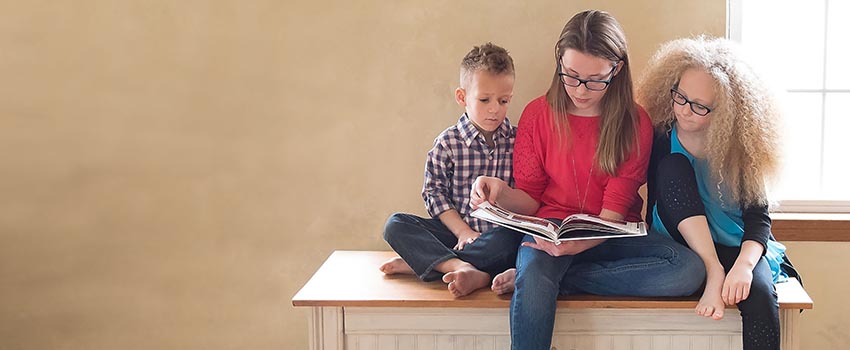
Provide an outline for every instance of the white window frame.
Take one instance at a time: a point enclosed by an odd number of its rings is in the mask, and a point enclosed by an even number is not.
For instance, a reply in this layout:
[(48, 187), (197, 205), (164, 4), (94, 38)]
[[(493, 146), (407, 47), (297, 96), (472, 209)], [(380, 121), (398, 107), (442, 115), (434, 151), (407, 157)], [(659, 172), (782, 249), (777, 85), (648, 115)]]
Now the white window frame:
[[(850, 200), (780, 200), (775, 211), (784, 212), (817, 213), (850, 213)], [(726, 37), (731, 40), (740, 43), (742, 39), (743, 3), (744, 0), (727, 0), (726, 17)], [(824, 94), (833, 91), (825, 88), (814, 91)], [(825, 12), (828, 11), (829, 0), (825, 0), (826, 4)], [(825, 96), (823, 102), (825, 105)], [(824, 162), (822, 158), (821, 164)], [(826, 45), (824, 47), (826, 51)]]

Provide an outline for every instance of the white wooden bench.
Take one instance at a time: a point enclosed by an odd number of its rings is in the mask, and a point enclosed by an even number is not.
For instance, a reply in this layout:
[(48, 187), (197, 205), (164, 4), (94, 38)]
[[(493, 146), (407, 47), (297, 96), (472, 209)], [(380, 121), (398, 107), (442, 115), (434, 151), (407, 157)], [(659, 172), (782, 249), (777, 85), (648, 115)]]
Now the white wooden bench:
[[(454, 298), (441, 282), (423, 283), (414, 276), (402, 275), (385, 276), (377, 268), (383, 262), (396, 254), (388, 251), (335, 251), (291, 301), (295, 307), (311, 307), (309, 323), (310, 349), (349, 349), (353, 350), (392, 349), (510, 349), (508, 309), (511, 295), (498, 296), (486, 289), (458, 299)], [(741, 349), (741, 317), (736, 308), (728, 308), (724, 320), (716, 321), (694, 315), (697, 298), (653, 298), (582, 296), (559, 298), (552, 347), (562, 350), (667, 349)], [(777, 285), (782, 333), (782, 349), (799, 349), (797, 333), (801, 309), (811, 309), (814, 303), (796, 280)]]

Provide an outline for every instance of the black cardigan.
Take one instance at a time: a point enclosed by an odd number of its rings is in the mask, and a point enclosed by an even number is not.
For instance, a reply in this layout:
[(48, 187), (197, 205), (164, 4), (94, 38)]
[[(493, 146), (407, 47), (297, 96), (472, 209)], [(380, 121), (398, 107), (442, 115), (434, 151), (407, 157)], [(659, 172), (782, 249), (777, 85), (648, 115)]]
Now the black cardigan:
[[(764, 247), (762, 255), (766, 252), (768, 240), (772, 238), (771, 231), (771, 220), (768, 213), (768, 205), (754, 205), (748, 206), (742, 204), (742, 217), (744, 225), (744, 234), (741, 241), (752, 240), (761, 244)], [(652, 151), (647, 175), (648, 179), (647, 186), (647, 201), (646, 222), (652, 228), (652, 213), (656, 200), (656, 177), (658, 165), (663, 157), (671, 153), (671, 137), (669, 132), (660, 132), (656, 129), (654, 137)]]

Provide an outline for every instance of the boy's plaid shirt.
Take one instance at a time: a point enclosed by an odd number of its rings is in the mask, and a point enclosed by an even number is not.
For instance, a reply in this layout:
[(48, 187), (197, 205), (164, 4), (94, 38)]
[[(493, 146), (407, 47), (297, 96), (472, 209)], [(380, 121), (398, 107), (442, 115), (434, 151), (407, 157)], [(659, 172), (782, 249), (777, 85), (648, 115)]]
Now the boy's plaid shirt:
[(433, 148), (428, 152), (425, 170), (425, 177), (422, 194), (426, 209), (433, 218), (450, 209), (455, 209), (469, 226), (480, 233), (484, 233), (496, 225), (468, 216), (471, 211), (470, 202), (471, 187), (477, 176), (491, 176), (500, 178), (513, 187), (514, 183), (512, 174), (513, 152), (516, 130), (507, 117), (493, 135), (495, 146), (492, 150), (487, 146), (484, 137), (474, 126), (467, 115), (463, 113), (457, 124), (446, 129), (435, 139)]

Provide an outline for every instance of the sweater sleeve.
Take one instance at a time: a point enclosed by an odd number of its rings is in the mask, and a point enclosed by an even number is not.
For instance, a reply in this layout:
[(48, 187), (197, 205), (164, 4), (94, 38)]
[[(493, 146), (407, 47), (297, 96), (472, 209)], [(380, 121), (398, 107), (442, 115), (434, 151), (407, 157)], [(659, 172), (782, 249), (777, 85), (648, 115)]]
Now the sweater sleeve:
[(522, 114), (518, 124), (514, 148), (513, 162), (515, 187), (524, 191), (539, 203), (542, 195), (548, 184), (549, 179), (544, 169), (543, 160), (545, 156), (540, 134), (541, 119), (545, 117), (545, 99), (538, 98), (527, 105)]
[(751, 206), (744, 207), (742, 215), (744, 226), (744, 233), (742, 239), (742, 243), (747, 240), (756, 241), (764, 247), (762, 255), (766, 254), (767, 246), (771, 231), (771, 220), (768, 213), (768, 209), (767, 205), (753, 205)]
[(616, 175), (609, 180), (604, 192), (602, 208), (610, 210), (628, 217), (632, 206), (639, 197), (638, 188), (646, 182), (646, 175), (652, 147), (653, 130), (648, 114), (638, 105), (639, 118), (637, 147), (634, 147), (624, 162), (620, 164)]

